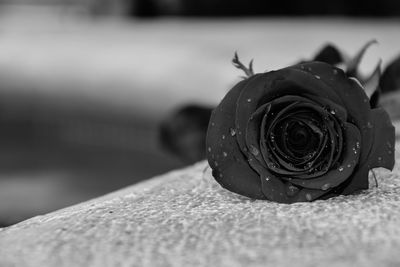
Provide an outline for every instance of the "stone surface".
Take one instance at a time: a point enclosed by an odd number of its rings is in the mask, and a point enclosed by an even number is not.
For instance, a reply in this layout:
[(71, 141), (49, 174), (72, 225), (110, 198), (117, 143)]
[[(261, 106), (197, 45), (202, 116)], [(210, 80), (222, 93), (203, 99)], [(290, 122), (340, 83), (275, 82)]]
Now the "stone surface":
[[(178, 170), (97, 199), (45, 215), (36, 217), (13, 226), (0, 230), (0, 266), (283, 266), (400, 266), (400, 164), (396, 165), (392, 173), (381, 168), (375, 171), (379, 184), (378, 189), (371, 178), (371, 189), (356, 195), (339, 197), (324, 201), (287, 205), (249, 199), (222, 189), (212, 178), (205, 162), (182, 170)], [(398, 160), (400, 153), (395, 153)]]

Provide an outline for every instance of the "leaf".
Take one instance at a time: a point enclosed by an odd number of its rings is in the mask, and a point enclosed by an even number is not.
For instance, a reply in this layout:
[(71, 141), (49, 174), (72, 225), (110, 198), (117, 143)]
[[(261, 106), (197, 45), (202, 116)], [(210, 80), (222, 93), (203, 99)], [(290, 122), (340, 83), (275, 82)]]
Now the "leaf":
[(327, 63), (333, 65), (335, 65), (343, 62), (343, 57), (341, 52), (332, 44), (326, 44), (315, 56), (313, 60), (314, 61), (318, 61)]
[(250, 67), (246, 67), (239, 59), (237, 52), (235, 52), (234, 57), (232, 60), (233, 65), (237, 68), (242, 70), (245, 74), (247, 76), (243, 78), (247, 78), (250, 77), (254, 75), (253, 64), (253, 59), (250, 61), (249, 66)]
[(369, 41), (361, 47), (361, 48), (356, 54), (356, 55), (350, 58), (345, 59), (346, 73), (349, 76), (354, 77), (358, 77), (358, 68), (362, 58), (369, 47), (374, 44), (377, 44), (377, 41), (374, 39)]
[(169, 152), (177, 156), (183, 161), (187, 163), (193, 163), (205, 158), (205, 142), (207, 129), (212, 110), (212, 108), (207, 106), (197, 105), (185, 105), (178, 109), (162, 122), (159, 129), (159, 139), (162, 146), (164, 148)]
[(384, 71), (380, 80), (380, 86), (383, 94), (394, 91), (400, 89), (400, 55), (388, 65)]

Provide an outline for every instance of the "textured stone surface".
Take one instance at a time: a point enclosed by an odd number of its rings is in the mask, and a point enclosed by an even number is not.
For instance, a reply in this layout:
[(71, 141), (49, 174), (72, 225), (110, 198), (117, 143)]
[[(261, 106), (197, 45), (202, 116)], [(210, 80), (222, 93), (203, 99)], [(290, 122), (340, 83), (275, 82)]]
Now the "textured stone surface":
[(371, 189), (354, 196), (339, 197), (324, 201), (288, 205), (247, 199), (222, 189), (211, 177), (209, 170), (204, 171), (206, 163), (202, 162), (192, 167), (169, 173), (165, 175), (85, 203), (42, 216), (36, 217), (11, 227), (0, 230), (0, 266), (283, 266), (400, 266), (400, 167), (398, 163), (393, 173), (383, 170), (376, 170), (379, 187), (371, 183)]

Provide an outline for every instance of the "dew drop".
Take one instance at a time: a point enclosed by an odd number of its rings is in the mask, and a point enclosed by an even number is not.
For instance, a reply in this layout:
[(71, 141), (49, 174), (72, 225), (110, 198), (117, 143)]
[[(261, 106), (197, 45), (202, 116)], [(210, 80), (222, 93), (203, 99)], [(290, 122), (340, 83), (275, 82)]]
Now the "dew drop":
[(211, 147), (208, 147), (208, 151), (211, 152)]
[(335, 116), (336, 112), (335, 110), (331, 110), (330, 112), (333, 116), (334, 114)]
[(381, 161), (382, 159), (382, 157), (378, 157), (378, 161)]
[(342, 172), (344, 169), (341, 165), (338, 169), (339, 172)]
[(296, 186), (290, 185), (288, 188), (287, 194), (288, 196), (292, 196), (296, 194), (299, 190)]
[(220, 173), (219, 176), (221, 179), (223, 176), (223, 174)]
[(255, 156), (257, 156), (259, 153), (259, 151), (255, 146), (251, 145), (249, 146), (250, 152), (250, 153), (254, 155)]
[(246, 100), (248, 101), (246, 102), (250, 102), (249, 103), (253, 100), (250, 98)]
[(338, 72), (337, 69), (334, 69), (333, 72), (335, 75), (339, 73)]
[(347, 167), (350, 168), (351, 166), (351, 164), (348, 164)]
[(228, 154), (225, 152), (223, 152), (223, 156), (226, 157), (227, 157)]
[(212, 121), (211, 126), (215, 126), (215, 123), (213, 122)]
[(321, 77), (317, 75), (315, 75), (313, 76), (317, 79), (320, 79)]
[(224, 140), (225, 139), (225, 135), (222, 135), (222, 139)]
[(311, 201), (312, 199), (312, 198), (311, 194), (307, 193), (305, 196), (308, 201)]
[(266, 177), (265, 180), (268, 181), (271, 179), (268, 177)]
[(230, 127), (230, 132), (231, 136), (235, 136), (236, 134), (236, 133), (235, 129), (231, 128)]
[(328, 183), (324, 184), (321, 188), (323, 191), (324, 189), (324, 191), (329, 189), (331, 185)]

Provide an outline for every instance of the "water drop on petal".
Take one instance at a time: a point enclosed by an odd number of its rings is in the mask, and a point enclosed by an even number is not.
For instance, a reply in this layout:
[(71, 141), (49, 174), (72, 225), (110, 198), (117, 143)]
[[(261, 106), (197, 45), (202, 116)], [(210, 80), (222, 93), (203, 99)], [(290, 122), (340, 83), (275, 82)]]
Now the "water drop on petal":
[(257, 156), (259, 153), (259, 151), (255, 146), (251, 145), (249, 146), (250, 152), (250, 153), (254, 155), (255, 156)]
[(324, 191), (329, 189), (331, 185), (328, 183), (324, 184), (321, 188), (323, 191), (324, 189)]
[(311, 194), (307, 193), (305, 196), (308, 201), (311, 201), (312, 199), (312, 198)]
[(339, 172), (342, 172), (344, 170), (343, 166), (340, 166), (338, 169)]
[(235, 136), (236, 134), (236, 130), (232, 128), (230, 128), (230, 132), (231, 136)]

